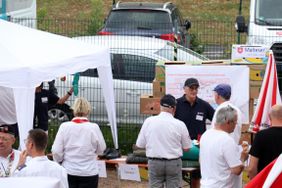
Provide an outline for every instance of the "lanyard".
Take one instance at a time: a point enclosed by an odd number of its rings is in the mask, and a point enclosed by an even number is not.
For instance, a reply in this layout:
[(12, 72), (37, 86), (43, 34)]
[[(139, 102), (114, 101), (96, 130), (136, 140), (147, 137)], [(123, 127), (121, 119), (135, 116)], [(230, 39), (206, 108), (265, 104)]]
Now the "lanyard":
[(5, 168), (2, 162), (1, 161), (1, 165), (2, 167), (4, 172), (0, 171), (0, 177), (9, 177), (11, 175), (11, 171), (12, 165), (14, 161), (15, 155), (13, 149), (11, 153), (12, 154), (9, 154), (7, 158), (8, 160), (7, 169), (5, 169)]

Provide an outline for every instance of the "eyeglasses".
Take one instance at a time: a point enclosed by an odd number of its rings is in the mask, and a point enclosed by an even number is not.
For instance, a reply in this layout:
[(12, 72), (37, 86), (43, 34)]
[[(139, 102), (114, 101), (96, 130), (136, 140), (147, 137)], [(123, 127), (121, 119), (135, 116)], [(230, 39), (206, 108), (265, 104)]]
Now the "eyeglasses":
[(188, 87), (190, 91), (191, 90), (198, 90), (199, 87), (197, 86), (191, 86), (193, 87)]
[(0, 140), (2, 140), (4, 142), (8, 142), (9, 140), (9, 138), (2, 136), (0, 136)]

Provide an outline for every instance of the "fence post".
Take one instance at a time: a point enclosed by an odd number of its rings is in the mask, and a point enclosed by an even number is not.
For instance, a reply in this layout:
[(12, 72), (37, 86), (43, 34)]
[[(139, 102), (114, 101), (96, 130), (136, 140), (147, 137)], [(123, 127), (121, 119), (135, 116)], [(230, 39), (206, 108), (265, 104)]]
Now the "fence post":
[(177, 46), (178, 38), (176, 33), (174, 36), (174, 61), (177, 61)]
[[(239, 7), (239, 15), (243, 14), (242, 13), (242, 0), (240, 0)], [(238, 31), (237, 36), (237, 44), (240, 44), (240, 34)]]

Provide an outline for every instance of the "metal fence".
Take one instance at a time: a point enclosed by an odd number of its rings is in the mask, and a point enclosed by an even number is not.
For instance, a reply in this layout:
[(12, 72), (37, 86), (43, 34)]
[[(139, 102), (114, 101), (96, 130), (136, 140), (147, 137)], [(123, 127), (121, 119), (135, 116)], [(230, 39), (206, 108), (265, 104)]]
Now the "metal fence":
[[(239, 37), (235, 30), (234, 22), (210, 21), (192, 20), (192, 26), (187, 37), (191, 40), (191, 49), (204, 55), (210, 59), (223, 59), (230, 58), (231, 52), (231, 48), (232, 44), (240, 43), (243, 44), (246, 42), (246, 34), (240, 34)], [(103, 26), (103, 22), (98, 22), (94, 20), (63, 19), (44, 19), (40, 20), (24, 19), (13, 19), (12, 22), (16, 22), (24, 25), (31, 26), (35, 26), (36, 24), (37, 29), (61, 35), (70, 37), (85, 36), (90, 36), (97, 35)], [(148, 31), (144, 30), (136, 32), (134, 35), (142, 36), (146, 36), (149, 31)], [(168, 28), (167, 24), (160, 23), (158, 28)], [(126, 27), (122, 33), (126, 34)], [(117, 25), (121, 25), (118, 22)], [(146, 25), (144, 22), (142, 25)]]
[[(17, 19), (12, 21), (28, 26), (32, 26), (36, 25), (38, 29), (65, 36), (72, 37), (84, 36), (76, 39), (92, 43), (98, 45), (106, 45), (111, 46), (111, 55), (114, 80), (115, 97), (117, 114), (119, 143), (120, 148), (123, 153), (128, 153), (135, 142), (143, 121), (148, 115), (140, 114), (140, 96), (143, 94), (152, 94), (152, 82), (154, 78), (155, 68), (155, 64), (160, 60), (173, 60), (174, 53), (174, 45), (165, 47), (159, 47), (164, 45), (152, 39), (137, 40), (133, 41), (124, 39), (108, 40), (90, 37), (85, 36), (94, 36), (102, 28), (103, 24), (94, 20), (72, 20), (68, 19), (36, 20)], [(235, 30), (233, 22), (203, 21), (192, 20), (192, 27), (189, 31), (191, 42), (191, 48), (209, 59), (227, 59), (231, 57), (231, 50), (232, 44), (240, 43), (243, 44), (246, 42), (246, 34), (238, 35)], [(103, 95), (96, 70), (87, 70), (81, 74), (79, 85), (79, 95), (87, 98), (93, 107), (93, 112), (90, 117), (91, 121), (98, 122), (100, 125), (106, 140), (108, 146), (113, 146), (110, 128), (109, 129)], [(54, 108), (49, 112), (50, 120), (50, 128), (49, 133), (52, 140), (54, 138), (60, 123), (56, 120), (65, 121), (71, 118), (68, 107), (74, 102), (74, 96), (67, 103), (68, 106)], [(73, 75), (66, 75), (66, 81), (62, 81), (59, 78), (55, 81), (59, 96), (63, 96), (72, 85)], [(190, 61), (203, 60), (205, 58), (190, 51), (178, 47), (179, 58), (191, 58)], [(180, 57), (181, 53), (186, 54), (186, 56)]]

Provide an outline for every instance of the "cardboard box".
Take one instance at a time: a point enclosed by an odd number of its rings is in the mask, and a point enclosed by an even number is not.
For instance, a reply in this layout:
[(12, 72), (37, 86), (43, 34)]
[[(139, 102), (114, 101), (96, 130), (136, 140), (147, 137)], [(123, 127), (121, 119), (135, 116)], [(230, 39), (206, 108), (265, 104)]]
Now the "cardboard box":
[(242, 124), (241, 132), (244, 133), (248, 132), (249, 126), (249, 124)]
[(176, 65), (185, 64), (185, 62), (181, 61), (172, 61), (168, 62), (160, 61), (156, 64), (155, 71), (155, 78), (156, 80), (161, 82), (165, 82), (165, 65)]
[(165, 95), (165, 82), (161, 82), (155, 79), (153, 81), (153, 96), (154, 98), (158, 97), (160, 98)]
[(230, 61), (228, 60), (205, 60), (207, 61), (202, 61), (202, 65), (229, 65), (230, 63)]
[(250, 81), (249, 85), (250, 83), (250, 87), (261, 87), (262, 85), (262, 81)]
[(242, 132), (241, 137), (239, 142), (241, 145), (242, 141), (247, 141), (250, 145), (251, 143), (251, 133), (247, 132), (243, 133)]
[(258, 64), (254, 65), (248, 65), (248, 66), (250, 69), (250, 80), (253, 81), (262, 81), (264, 77), (266, 66), (266, 64)]
[(258, 98), (259, 96), (260, 91), (261, 87), (259, 86), (250, 86), (250, 98)]
[(250, 81), (250, 98), (258, 98), (259, 96), (260, 91), (262, 83), (262, 81)]
[(143, 114), (159, 114), (160, 112), (160, 98), (156, 98), (151, 95), (142, 95), (140, 98), (140, 113)]
[(159, 65), (157, 64), (155, 68), (155, 79), (160, 82), (165, 82), (165, 66), (163, 65)]

